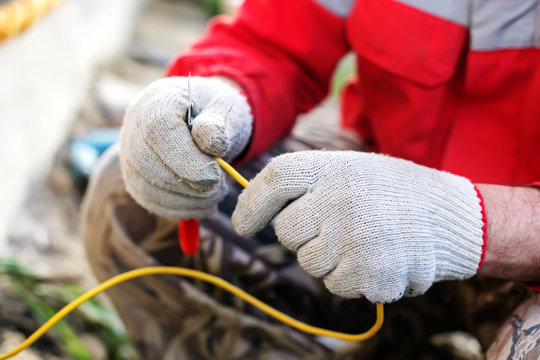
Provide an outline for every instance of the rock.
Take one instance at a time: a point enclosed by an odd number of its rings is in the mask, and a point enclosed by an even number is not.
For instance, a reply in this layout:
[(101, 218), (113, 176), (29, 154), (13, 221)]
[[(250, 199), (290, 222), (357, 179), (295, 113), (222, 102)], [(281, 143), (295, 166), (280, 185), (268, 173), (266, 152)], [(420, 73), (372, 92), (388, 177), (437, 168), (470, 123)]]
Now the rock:
[[(17, 346), (21, 344), (25, 339), (24, 335), (20, 333), (14, 331), (6, 330), (2, 330), (0, 333), (0, 348), (5, 351), (9, 351), (13, 349)], [(36, 353), (37, 352), (30, 347), (17, 355), (16, 360), (39, 360), (43, 358)]]
[(456, 357), (456, 360), (481, 360), (483, 355), (480, 343), (476, 338), (467, 332), (456, 331), (445, 333), (437, 334), (431, 337), (430, 343), (436, 347), (446, 350)]
[(108, 359), (108, 352), (106, 347), (102, 341), (96, 336), (89, 333), (87, 333), (80, 336), (79, 339), (81, 342), (91, 355), (93, 360), (104, 360)]

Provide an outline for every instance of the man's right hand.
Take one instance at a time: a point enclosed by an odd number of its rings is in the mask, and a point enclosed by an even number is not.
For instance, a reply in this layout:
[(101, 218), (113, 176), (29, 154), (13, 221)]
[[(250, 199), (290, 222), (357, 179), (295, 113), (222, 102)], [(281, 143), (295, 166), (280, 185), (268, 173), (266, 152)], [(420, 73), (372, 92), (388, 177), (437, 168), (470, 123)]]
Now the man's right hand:
[(222, 173), (213, 156), (221, 157), (230, 160), (238, 156), (248, 144), (252, 130), (252, 114), (246, 98), (234, 87), (219, 79), (195, 77), (191, 79), (191, 94), (193, 105), (193, 127), (191, 132), (186, 122), (188, 105), (188, 79), (184, 77), (172, 77), (156, 81), (149, 85), (139, 96), (135, 98), (127, 109), (120, 141), (120, 159), (123, 176), (128, 193), (141, 205), (150, 211), (162, 216), (173, 219), (186, 218), (201, 218), (211, 213), (226, 194), (227, 190)]

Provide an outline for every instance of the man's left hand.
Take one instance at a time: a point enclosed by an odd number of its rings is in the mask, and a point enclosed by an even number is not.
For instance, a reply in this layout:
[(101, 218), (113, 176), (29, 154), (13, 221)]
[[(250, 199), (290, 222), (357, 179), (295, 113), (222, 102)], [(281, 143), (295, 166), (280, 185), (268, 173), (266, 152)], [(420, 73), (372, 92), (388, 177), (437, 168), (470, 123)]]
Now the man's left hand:
[(476, 273), (483, 253), (485, 220), (479, 195), (474, 185), (466, 178), (418, 165), (412, 162), (382, 155), (345, 151), (307, 151), (282, 155), (273, 159), (242, 193), (232, 219), (236, 230), (242, 235), (250, 235), (260, 230), (275, 217), (275, 231), (281, 243), (297, 253), (300, 265), (311, 275), (321, 278), (331, 292), (346, 297), (365, 297), (374, 302), (385, 303), (395, 301), (402, 297), (422, 294), (436, 281), (468, 278)]

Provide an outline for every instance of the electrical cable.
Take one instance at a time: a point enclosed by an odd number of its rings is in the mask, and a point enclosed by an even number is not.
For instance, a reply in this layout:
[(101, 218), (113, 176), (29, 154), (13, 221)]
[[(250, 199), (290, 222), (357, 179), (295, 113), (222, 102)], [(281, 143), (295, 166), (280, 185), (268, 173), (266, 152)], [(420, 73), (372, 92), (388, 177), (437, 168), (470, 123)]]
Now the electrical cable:
[[(138, 277), (163, 274), (184, 276), (205, 281), (222, 288), (237, 296), (265, 313), (286, 324), (303, 332), (315, 335), (331, 337), (348, 341), (361, 341), (366, 340), (375, 335), (382, 326), (384, 317), (384, 309), (382, 304), (376, 304), (376, 320), (373, 326), (365, 332), (357, 334), (351, 334), (334, 331), (317, 327), (301, 322), (261, 301), (239, 288), (216, 276), (192, 269), (177, 267), (157, 266), (137, 269), (117, 275), (88, 291), (65, 306), (18, 346), (12, 350), (0, 355), (0, 360), (9, 359), (30, 346), (59, 321), (83, 303), (110, 288), (121, 283)], [(219, 158), (215, 158), (221, 167), (243, 186), (247, 187), (249, 182), (225, 161)]]

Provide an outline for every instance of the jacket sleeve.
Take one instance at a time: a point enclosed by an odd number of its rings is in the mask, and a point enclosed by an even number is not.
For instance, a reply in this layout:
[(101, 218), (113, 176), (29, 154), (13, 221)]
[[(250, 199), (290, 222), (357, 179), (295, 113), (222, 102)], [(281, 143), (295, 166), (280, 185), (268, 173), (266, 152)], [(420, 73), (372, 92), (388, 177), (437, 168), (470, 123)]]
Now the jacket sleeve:
[(327, 94), (331, 75), (337, 62), (349, 49), (345, 36), (345, 14), (338, 15), (339, 11), (321, 5), (333, 1), (313, 0), (246, 0), (233, 22), (221, 16), (212, 21), (206, 34), (185, 53), (176, 58), (168, 68), (167, 76), (185, 76), (190, 72), (194, 75), (202, 76), (221, 75), (236, 81), (246, 92), (254, 117), (254, 129), (250, 145), (241, 160), (250, 159), (263, 152), (289, 133), (298, 114), (309, 110)]

